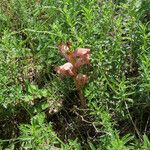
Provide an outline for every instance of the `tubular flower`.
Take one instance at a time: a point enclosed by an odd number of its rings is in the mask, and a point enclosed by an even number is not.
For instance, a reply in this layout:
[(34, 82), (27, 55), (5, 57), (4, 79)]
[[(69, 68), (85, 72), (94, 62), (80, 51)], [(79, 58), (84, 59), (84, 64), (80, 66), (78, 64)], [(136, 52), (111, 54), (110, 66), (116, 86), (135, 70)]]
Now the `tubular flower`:
[(69, 53), (70, 45), (71, 47), (70, 43), (62, 43), (58, 45), (58, 49), (59, 49), (61, 53), (67, 61), (70, 61), (68, 54)]
[(81, 74), (79, 74), (76, 76), (76, 80), (79, 86), (84, 85), (88, 82), (88, 78), (87, 75)]
[(68, 62), (69, 63), (65, 63), (64, 65), (58, 67), (56, 70), (58, 74), (69, 76), (74, 76), (73, 69), (73, 65), (72, 64)]
[(79, 48), (75, 51), (74, 52), (74, 57), (78, 59), (76, 59), (76, 64), (75, 65), (77, 68), (81, 66), (82, 65), (91, 63), (90, 62), (90, 49), (83, 48)]

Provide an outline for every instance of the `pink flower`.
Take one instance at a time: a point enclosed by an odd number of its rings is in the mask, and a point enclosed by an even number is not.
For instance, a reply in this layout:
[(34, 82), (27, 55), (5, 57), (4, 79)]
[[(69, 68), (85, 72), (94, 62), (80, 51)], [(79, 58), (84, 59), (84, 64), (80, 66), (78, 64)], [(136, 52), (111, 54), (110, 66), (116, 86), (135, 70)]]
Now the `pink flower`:
[(58, 67), (56, 70), (58, 74), (69, 76), (74, 76), (73, 69), (73, 65), (72, 64), (68, 62), (69, 63), (65, 63), (64, 65)]
[(77, 48), (75, 52), (74, 50), (74, 57), (76, 57), (77, 61), (76, 59), (76, 64), (75, 65), (77, 68), (81, 66), (82, 65), (91, 63), (90, 62), (90, 49), (84, 48), (78, 48), (78, 50)]
[(58, 48), (63, 56), (64, 56), (67, 61), (69, 61), (69, 58), (68, 53), (71, 45), (72, 44), (68, 42), (66, 43), (62, 43), (58, 45)]
[(90, 54), (90, 49), (84, 48), (80, 48), (76, 49), (76, 51), (74, 53), (75, 56), (83, 57), (84, 56), (87, 54)]
[(76, 77), (76, 82), (77, 80), (78, 85), (81, 85), (79, 86), (86, 84), (88, 81), (88, 77), (86, 75), (82, 74), (78, 74)]

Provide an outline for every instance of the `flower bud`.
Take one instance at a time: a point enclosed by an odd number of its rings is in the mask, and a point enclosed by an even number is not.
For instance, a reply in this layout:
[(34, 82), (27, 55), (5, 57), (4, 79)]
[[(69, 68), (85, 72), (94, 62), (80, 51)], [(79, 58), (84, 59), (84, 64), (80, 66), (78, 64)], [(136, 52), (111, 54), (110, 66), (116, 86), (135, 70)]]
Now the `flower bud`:
[(67, 61), (70, 61), (69, 56), (68, 54), (71, 46), (71, 43), (67, 42), (68, 43), (62, 43), (58, 45), (58, 48), (63, 56), (64, 56)]
[(88, 78), (87, 75), (82, 74), (78, 74), (76, 77), (76, 80), (78, 84), (78, 85), (82, 86), (80, 85), (84, 85), (88, 82)]

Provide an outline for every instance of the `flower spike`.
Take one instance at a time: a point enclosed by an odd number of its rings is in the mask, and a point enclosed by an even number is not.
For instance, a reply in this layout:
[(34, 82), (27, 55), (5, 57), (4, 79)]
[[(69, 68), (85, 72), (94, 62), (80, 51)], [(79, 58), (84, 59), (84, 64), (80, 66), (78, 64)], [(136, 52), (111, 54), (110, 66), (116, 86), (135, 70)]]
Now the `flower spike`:
[(82, 86), (86, 84), (88, 82), (88, 78), (87, 75), (81, 74), (77, 72), (80, 70), (78, 70), (82, 65), (89, 64), (90, 62), (90, 49), (86, 48), (79, 48), (74, 51), (75, 52), (70, 51), (70, 46), (72, 45), (68, 42), (69, 43), (61, 43), (58, 47), (61, 53), (65, 58), (68, 62), (61, 66), (57, 67), (56, 71), (57, 71), (58, 74), (66, 76), (69, 76), (73, 78), (76, 86), (76, 88), (78, 92), (80, 100), (80, 105), (85, 108), (86, 106), (86, 102), (84, 98), (82, 90)]

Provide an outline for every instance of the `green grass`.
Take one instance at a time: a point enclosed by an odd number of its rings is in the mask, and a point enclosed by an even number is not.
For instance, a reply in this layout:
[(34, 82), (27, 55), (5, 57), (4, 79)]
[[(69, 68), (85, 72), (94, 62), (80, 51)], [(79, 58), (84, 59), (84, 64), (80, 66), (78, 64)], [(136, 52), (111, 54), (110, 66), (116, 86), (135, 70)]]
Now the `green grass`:
[[(150, 106), (150, 16), (150, 0), (91, 0), (87, 1), (61, 0), (1, 0), (0, 5), (0, 115), (0, 141), (1, 149), (27, 149), (46, 150), (59, 148), (65, 150), (95, 149), (104, 150), (146, 150), (150, 149), (150, 118), (149, 114)], [(60, 42), (66, 42), (71, 41), (73, 49), (80, 47), (91, 48), (91, 65), (81, 69), (84, 72), (90, 77), (89, 83), (83, 88), (84, 94), (89, 108), (85, 110), (80, 109), (77, 102), (79, 99), (73, 81), (69, 78), (62, 78), (56, 74), (55, 68), (65, 62), (65, 61), (58, 51), (57, 47)]]

